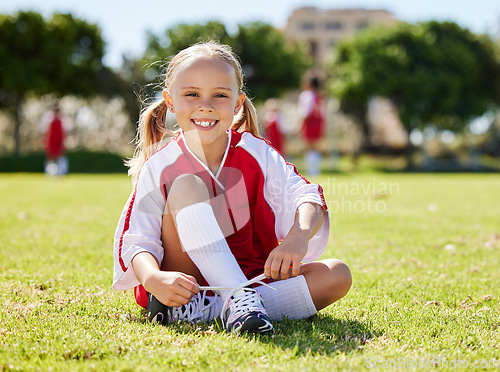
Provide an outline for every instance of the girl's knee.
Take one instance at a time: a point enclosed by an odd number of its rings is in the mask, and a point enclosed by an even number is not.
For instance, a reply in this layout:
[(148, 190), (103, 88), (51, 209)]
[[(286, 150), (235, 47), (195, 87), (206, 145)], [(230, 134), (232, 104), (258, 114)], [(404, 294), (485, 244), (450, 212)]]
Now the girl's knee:
[(171, 211), (178, 211), (189, 205), (201, 202), (209, 202), (209, 194), (205, 184), (198, 176), (191, 174), (185, 174), (176, 178), (173, 182), (169, 191), (168, 197), (167, 199), (168, 205)]
[(348, 292), (352, 283), (351, 273), (347, 265), (342, 261), (334, 259), (328, 259), (303, 265), (303, 269), (302, 273), (306, 278), (313, 301), (318, 311), (330, 305), (345, 296)]
[(352, 276), (349, 267), (343, 261), (339, 260), (332, 260), (333, 262), (331, 263), (330, 270), (333, 283), (332, 283), (342, 295), (342, 297), (346, 295), (351, 288), (352, 282)]
[(336, 300), (345, 296), (348, 292), (351, 287), (352, 283), (352, 278), (351, 273), (349, 268), (343, 261), (336, 259), (329, 259), (323, 261), (324, 265), (324, 271), (323, 276), (325, 288), (325, 292), (331, 294)]

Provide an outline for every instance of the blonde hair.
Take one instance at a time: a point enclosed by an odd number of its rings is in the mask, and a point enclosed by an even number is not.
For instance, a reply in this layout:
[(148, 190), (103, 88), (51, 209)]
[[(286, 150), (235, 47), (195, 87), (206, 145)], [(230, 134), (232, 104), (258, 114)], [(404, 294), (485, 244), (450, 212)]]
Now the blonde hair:
[[(154, 152), (158, 150), (165, 136), (171, 136), (172, 132), (166, 129), (166, 121), (167, 105), (163, 99), (146, 107), (141, 113), (139, 120), (138, 130), (135, 141), (136, 145), (134, 156), (125, 163), (130, 167), (128, 173), (135, 181), (143, 164)], [(175, 71), (184, 63), (195, 58), (206, 57), (216, 57), (221, 59), (233, 67), (235, 74), (239, 90), (244, 92), (244, 77), (241, 63), (236, 55), (229, 46), (210, 41), (202, 43), (195, 44), (181, 51), (175, 55), (167, 65), (164, 82), (166, 91), (170, 91), (171, 86), (175, 75)], [(231, 128), (240, 132), (248, 131), (255, 135), (258, 135), (258, 124), (256, 110), (250, 99), (246, 96), (243, 106), (235, 117), (231, 126)]]

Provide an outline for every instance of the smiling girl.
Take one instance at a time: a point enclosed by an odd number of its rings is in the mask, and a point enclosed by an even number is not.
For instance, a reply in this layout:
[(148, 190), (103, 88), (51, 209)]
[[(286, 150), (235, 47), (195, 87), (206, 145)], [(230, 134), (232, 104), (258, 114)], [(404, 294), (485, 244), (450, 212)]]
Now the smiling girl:
[[(258, 136), (255, 108), (243, 90), (243, 76), (240, 63), (229, 47), (210, 42), (192, 46), (178, 53), (168, 64), (162, 100), (147, 108), (141, 115), (136, 155), (129, 163), (135, 186), (124, 208), (115, 234), (114, 255), (115, 265), (113, 287), (122, 291), (133, 287), (137, 303), (147, 309), (149, 321), (166, 324), (178, 321), (209, 321), (220, 316), (227, 331), (236, 333), (246, 331), (265, 334), (273, 331), (272, 321), (286, 317), (298, 319), (310, 316), (344, 296), (350, 288), (351, 280), (349, 269), (342, 261), (331, 259), (313, 262), (323, 253), (329, 236), (329, 218), (321, 187), (304, 179), (292, 164), (286, 162), (281, 155)], [(167, 109), (175, 114), (179, 129), (177, 133), (169, 133), (165, 127)]]

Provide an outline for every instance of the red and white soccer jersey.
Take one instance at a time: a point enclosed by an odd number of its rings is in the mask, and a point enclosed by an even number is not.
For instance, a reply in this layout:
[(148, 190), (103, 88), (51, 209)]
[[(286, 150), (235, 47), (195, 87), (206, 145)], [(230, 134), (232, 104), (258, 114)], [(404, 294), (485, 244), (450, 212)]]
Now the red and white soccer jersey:
[[(161, 240), (162, 215), (165, 209), (166, 199), (172, 183), (178, 176), (185, 174), (195, 174), (204, 181), (209, 191), (211, 205), (220, 227), (234, 256), (249, 279), (263, 272), (265, 262), (269, 254), (287, 234), (293, 224), (297, 207), (306, 201), (321, 205), (327, 211), (321, 187), (310, 183), (297, 172), (295, 166), (285, 161), (280, 154), (264, 141), (248, 132), (240, 133), (231, 130), (227, 147), (219, 170), (216, 175), (190, 151), (181, 132), (147, 160), (141, 170), (136, 185), (123, 210), (116, 230), (114, 244), (114, 270), (113, 289), (124, 290), (140, 285), (130, 264), (134, 256), (143, 251), (150, 252), (161, 264), (164, 253)], [(323, 253), (329, 236), (329, 220), (327, 212), (322, 226), (310, 241), (304, 262), (315, 260)]]

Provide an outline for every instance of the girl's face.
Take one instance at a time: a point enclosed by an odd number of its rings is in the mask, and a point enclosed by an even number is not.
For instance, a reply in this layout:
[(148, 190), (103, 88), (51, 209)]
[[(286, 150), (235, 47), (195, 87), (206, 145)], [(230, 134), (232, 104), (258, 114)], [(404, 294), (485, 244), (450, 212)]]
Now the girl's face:
[(232, 66), (218, 57), (198, 57), (180, 66), (173, 77), (170, 92), (163, 91), (163, 95), (167, 105), (175, 112), (177, 123), (185, 134), (190, 145), (197, 145), (191, 141), (197, 141), (205, 148), (209, 146), (216, 146), (211, 148), (224, 151), (227, 143), (227, 131), (230, 127), (234, 117), (241, 107), (245, 98), (245, 94), (239, 91), (235, 72)]

